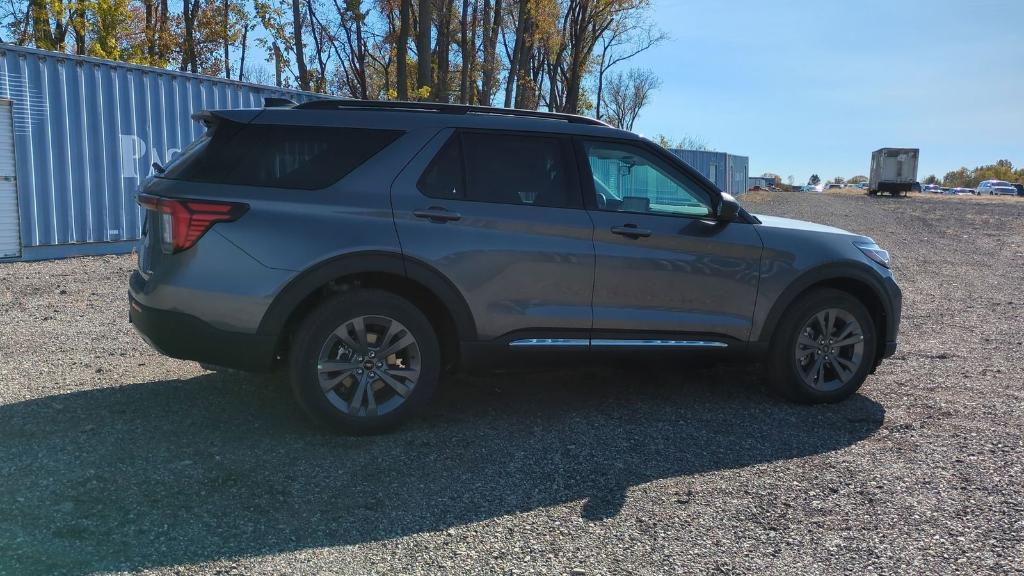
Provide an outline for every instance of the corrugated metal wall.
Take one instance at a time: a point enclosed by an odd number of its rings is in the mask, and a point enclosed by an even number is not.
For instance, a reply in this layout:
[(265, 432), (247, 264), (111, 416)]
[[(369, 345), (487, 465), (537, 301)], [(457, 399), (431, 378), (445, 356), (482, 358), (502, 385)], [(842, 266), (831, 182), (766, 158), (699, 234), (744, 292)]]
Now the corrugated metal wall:
[(714, 183), (721, 190), (726, 191), (726, 160), (727, 154), (722, 152), (690, 150), (682, 149), (670, 149), (671, 152)]
[(200, 76), (4, 45), (0, 49), (0, 97), (13, 101), (14, 125), (22, 245), (28, 247), (61, 244), (134, 240), (140, 236), (141, 213), (134, 200), (137, 184), (149, 174), (153, 161), (164, 162), (202, 133), (202, 126), (190, 119), (192, 113), (209, 108), (259, 108), (266, 96), (286, 97), (298, 101), (309, 100), (313, 95)]
[(724, 191), (735, 196), (743, 194), (747, 189), (747, 181), (749, 174), (749, 158), (744, 156), (727, 155), (727, 159), (729, 179), (728, 186)]
[(750, 176), (748, 179), (748, 189), (755, 186), (759, 186), (765, 188), (771, 187), (775, 185), (775, 181), (774, 178), (758, 176)]
[(721, 190), (733, 195), (741, 194), (747, 190), (746, 182), (749, 175), (749, 158), (744, 156), (736, 156), (722, 152), (679, 149), (670, 149), (671, 152), (714, 183)]

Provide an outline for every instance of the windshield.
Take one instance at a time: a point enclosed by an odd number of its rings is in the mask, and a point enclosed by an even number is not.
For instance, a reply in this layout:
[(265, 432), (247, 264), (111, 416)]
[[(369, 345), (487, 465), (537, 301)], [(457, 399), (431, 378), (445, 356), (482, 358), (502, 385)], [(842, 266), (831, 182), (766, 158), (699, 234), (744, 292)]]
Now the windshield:
[(1007, 182), (1003, 181), (993, 181), (989, 184), (994, 187), (1012, 187), (1010, 186), (1012, 185)]

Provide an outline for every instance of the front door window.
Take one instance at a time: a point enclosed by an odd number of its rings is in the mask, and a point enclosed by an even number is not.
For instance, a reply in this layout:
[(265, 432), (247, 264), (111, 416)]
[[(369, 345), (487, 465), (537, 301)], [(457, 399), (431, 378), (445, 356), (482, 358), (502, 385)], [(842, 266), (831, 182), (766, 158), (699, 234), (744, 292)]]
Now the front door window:
[(642, 147), (633, 144), (593, 141), (583, 143), (594, 181), (597, 207), (603, 210), (625, 212), (676, 215), (703, 218), (712, 215), (712, 206), (708, 194), (693, 182)]

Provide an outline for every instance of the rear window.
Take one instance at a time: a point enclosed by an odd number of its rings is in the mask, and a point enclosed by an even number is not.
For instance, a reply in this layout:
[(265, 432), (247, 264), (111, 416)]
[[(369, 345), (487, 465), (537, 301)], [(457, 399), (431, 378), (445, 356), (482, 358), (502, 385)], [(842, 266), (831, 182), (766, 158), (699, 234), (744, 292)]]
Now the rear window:
[(401, 136), (402, 131), (311, 126), (248, 124), (221, 122), (182, 153), (161, 176), (170, 179), (223, 184), (312, 190), (326, 187), (341, 179)]

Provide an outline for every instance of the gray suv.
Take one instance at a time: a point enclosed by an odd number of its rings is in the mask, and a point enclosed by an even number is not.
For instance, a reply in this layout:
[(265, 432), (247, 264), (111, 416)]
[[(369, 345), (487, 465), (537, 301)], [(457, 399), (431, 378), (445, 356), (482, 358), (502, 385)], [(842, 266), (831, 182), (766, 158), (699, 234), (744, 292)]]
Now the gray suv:
[(749, 214), (731, 197), (664, 149), (638, 136), (585, 117), (468, 106), (331, 100), (253, 110), (208, 111), (195, 115), (207, 132), (140, 188), (139, 202), (147, 215), (137, 269), (130, 277), (130, 321), (155, 348), (170, 356), (248, 371), (286, 370), (298, 402), (316, 420), (349, 432), (371, 432), (394, 425), (427, 401), (444, 372), (622, 357), (657, 357), (682, 366), (696, 354), (764, 362), (766, 376), (779, 392), (799, 402), (835, 402), (852, 395), (882, 359), (895, 353), (902, 297), (889, 269), (889, 255), (867, 237), (812, 223)]

